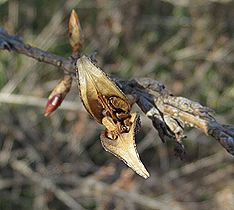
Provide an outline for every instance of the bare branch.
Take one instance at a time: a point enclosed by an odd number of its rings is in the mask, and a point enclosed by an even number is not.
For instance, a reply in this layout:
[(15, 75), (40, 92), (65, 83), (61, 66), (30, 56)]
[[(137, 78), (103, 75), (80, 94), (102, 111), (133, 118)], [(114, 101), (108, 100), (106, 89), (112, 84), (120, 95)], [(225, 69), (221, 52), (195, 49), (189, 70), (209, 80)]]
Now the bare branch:
[[(192, 101), (186, 98), (173, 96), (160, 82), (153, 80), (149, 78), (133, 79), (131, 87), (132, 89), (128, 88), (129, 93), (131, 93), (136, 96), (138, 105), (153, 122), (153, 124), (158, 131), (163, 141), (167, 140), (166, 136), (167, 137), (171, 137), (175, 139), (181, 145), (181, 139), (185, 137), (183, 131), (185, 127), (192, 127), (197, 128), (206, 134), (211, 136), (215, 138), (230, 154), (234, 155), (234, 127), (230, 125), (222, 125), (217, 122), (214, 117), (211, 116), (211, 112), (214, 112), (209, 108), (203, 106), (197, 102)], [(183, 146), (181, 149), (183, 150)]]
[[(174, 96), (167, 90), (163, 84), (158, 81), (147, 78), (134, 79), (129, 81), (116, 78), (112, 78), (123, 91), (124, 93), (132, 95), (138, 105), (142, 110), (152, 121), (153, 125), (158, 131), (159, 135), (163, 142), (170, 140), (176, 140), (176, 145), (175, 149), (178, 156), (182, 159), (185, 153), (184, 147), (181, 141), (185, 136), (184, 131), (184, 127), (193, 127), (198, 129), (207, 135), (209, 135), (216, 139), (230, 154), (234, 155), (234, 127), (230, 125), (223, 125), (218, 123), (211, 114), (212, 110), (209, 108), (183, 97)], [(64, 71), (71, 74), (75, 72), (74, 59), (68, 59), (33, 47), (24, 43), (22, 39), (16, 36), (8, 34), (4, 29), (0, 29), (0, 49), (5, 49), (29, 56), (41, 62), (47, 63), (58, 67)]]
[(66, 72), (71, 72), (69, 73), (75, 72), (75, 68), (74, 63), (72, 59), (68, 59), (40, 49), (24, 43), (22, 38), (17, 36), (8, 34), (4, 29), (0, 28), (0, 49), (5, 50), (3, 49), (10, 51), (14, 51), (18, 53), (23, 54), (29, 57), (31, 57), (41, 62), (47, 63), (53, 65), (62, 69)]

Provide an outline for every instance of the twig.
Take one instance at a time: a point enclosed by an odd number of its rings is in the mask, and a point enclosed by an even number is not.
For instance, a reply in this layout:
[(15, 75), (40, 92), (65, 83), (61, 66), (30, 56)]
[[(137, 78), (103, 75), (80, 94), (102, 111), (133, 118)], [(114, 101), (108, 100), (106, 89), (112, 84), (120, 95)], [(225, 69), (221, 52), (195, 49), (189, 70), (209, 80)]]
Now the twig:
[[(146, 207), (149, 209), (153, 209), (168, 210), (173, 208), (173, 209), (177, 210), (181, 210), (185, 209), (178, 204), (176, 205), (173, 204), (174, 201), (172, 198), (167, 199), (167, 201), (161, 201), (157, 199), (154, 198), (154, 199), (144, 195), (135, 192), (129, 191), (127, 191), (116, 186), (111, 186), (103, 182), (91, 177), (88, 177), (83, 180), (82, 184), (84, 184), (86, 188), (90, 187), (95, 189), (95, 188), (104, 192), (106, 192), (111, 195), (112, 193), (116, 196), (126, 200), (130, 200), (134, 203), (139, 204), (144, 207)], [(173, 200), (172, 202), (168, 200)]]
[(52, 181), (46, 178), (41, 177), (39, 174), (31, 170), (28, 166), (24, 161), (12, 160), (11, 160), (10, 164), (13, 169), (25, 176), (30, 180), (34, 182), (44, 189), (52, 191), (57, 198), (70, 208), (74, 210), (80, 210), (85, 209), (67, 193), (61, 189), (56, 186)]
[[(131, 94), (140, 108), (152, 121), (154, 126), (158, 131), (159, 135), (163, 142), (171, 139), (176, 141), (176, 146), (175, 151), (180, 158), (183, 158), (185, 151), (181, 140), (185, 137), (184, 132), (184, 127), (194, 127), (199, 129), (204, 133), (213, 137), (231, 154), (234, 155), (234, 126), (226, 125), (219, 124), (211, 115), (212, 111), (209, 107), (205, 107), (198, 103), (182, 97), (173, 96), (165, 87), (165, 86), (158, 81), (147, 78), (134, 79), (129, 81), (112, 78), (121, 89), (127, 94)], [(41, 62), (44, 62), (58, 67), (64, 71), (73, 74), (75, 71), (75, 59), (68, 59), (33, 47), (24, 43), (22, 39), (16, 36), (8, 34), (4, 29), (0, 29), (0, 49), (5, 49), (29, 56)]]
[(178, 178), (182, 176), (186, 176), (187, 175), (195, 172), (202, 169), (210, 166), (217, 165), (221, 162), (227, 159), (225, 157), (222, 152), (221, 154), (220, 152), (215, 154), (201, 159), (196, 161), (196, 162), (191, 163), (184, 166), (179, 169), (172, 170), (165, 174), (163, 177), (164, 178), (167, 180), (171, 181)]
[[(4, 93), (0, 93), (0, 103), (5, 103), (21, 105), (34, 106), (38, 107), (42, 107), (44, 108), (46, 104), (48, 99), (44, 98), (41, 98), (33, 96), (20, 95)], [(60, 109), (74, 111), (82, 111), (82, 109), (84, 110), (81, 106), (81, 105), (75, 102), (69, 101), (64, 101), (60, 108)]]
[(10, 51), (14, 51), (18, 53), (23, 54), (29, 57), (31, 57), (41, 62), (47, 63), (53, 65), (62, 69), (67, 72), (75, 72), (75, 67), (71, 59), (68, 59), (61, 56), (56, 55), (32, 46), (23, 42), (22, 38), (19, 37), (14, 35), (9, 35), (4, 29), (0, 28), (0, 49), (6, 49)]
[[(187, 0), (180, 0), (176, 1), (170, 0), (163, 0), (164, 2), (171, 3), (171, 4), (176, 6), (189, 7), (187, 6), (191, 5), (191, 1)], [(207, 0), (210, 2), (216, 2), (221, 4), (224, 3), (228, 3), (232, 1), (230, 0)], [(201, 0), (201, 5), (203, 3)], [(200, 2), (197, 3), (198, 5)], [(195, 2), (196, 4), (196, 0)]]
[(173, 139), (177, 141), (177, 148), (181, 154), (177, 154), (181, 157), (184, 155), (183, 146), (180, 141), (185, 137), (183, 132), (185, 127), (193, 127), (197, 128), (206, 134), (211, 136), (215, 138), (230, 154), (234, 155), (234, 127), (230, 125), (225, 125), (219, 124), (211, 114), (212, 110), (209, 108), (203, 106), (197, 102), (192, 101), (186, 98), (173, 96), (165, 87), (163, 84), (155, 80), (148, 78), (142, 78), (129, 81), (121, 81), (121, 87), (123, 91), (134, 96), (137, 104), (148, 117), (152, 120), (154, 127), (158, 130), (160, 138), (164, 141), (163, 142), (169, 139)]

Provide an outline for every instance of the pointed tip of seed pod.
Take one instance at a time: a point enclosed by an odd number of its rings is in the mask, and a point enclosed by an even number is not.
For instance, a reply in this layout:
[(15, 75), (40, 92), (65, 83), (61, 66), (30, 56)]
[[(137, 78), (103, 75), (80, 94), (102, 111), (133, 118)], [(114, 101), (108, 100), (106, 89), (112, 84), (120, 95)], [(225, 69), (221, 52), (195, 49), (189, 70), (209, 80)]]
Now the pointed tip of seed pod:
[(141, 161), (138, 154), (136, 150), (135, 151), (131, 150), (129, 150), (128, 153), (125, 158), (126, 158), (125, 160), (127, 165), (131, 168), (139, 175), (146, 179), (150, 176), (150, 175)]
[(148, 171), (146, 171), (143, 176), (143, 173), (141, 176), (146, 179), (150, 177), (150, 173), (149, 175)]
[[(149, 178), (150, 176), (149, 172), (147, 171), (142, 162), (140, 162), (140, 164), (132, 169), (135, 170), (138, 175), (139, 175), (145, 179)], [(140, 168), (136, 168), (139, 167), (140, 166)]]
[[(111, 153), (120, 159), (127, 165), (132, 169), (139, 175), (146, 179), (150, 176), (148, 172), (143, 164), (140, 159), (137, 151), (133, 141), (131, 141), (130, 136), (126, 133), (120, 138), (113, 140), (110, 139), (105, 136), (105, 132), (103, 131), (100, 136), (101, 142), (105, 150)], [(126, 139), (123, 142), (122, 139)], [(123, 138), (126, 137), (128, 138)]]

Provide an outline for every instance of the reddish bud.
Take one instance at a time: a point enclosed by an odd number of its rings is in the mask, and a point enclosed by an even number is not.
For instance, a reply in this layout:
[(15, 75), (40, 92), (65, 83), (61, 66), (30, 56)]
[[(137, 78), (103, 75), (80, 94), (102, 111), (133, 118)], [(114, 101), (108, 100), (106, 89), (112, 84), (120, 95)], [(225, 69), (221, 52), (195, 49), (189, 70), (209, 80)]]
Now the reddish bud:
[(51, 99), (49, 99), (45, 108), (44, 115), (45, 116), (47, 117), (48, 116), (59, 107), (64, 99), (65, 98), (61, 95), (63, 94), (56, 94), (58, 95), (54, 95)]
[(63, 80), (60, 81), (53, 90), (50, 95), (46, 106), (45, 108), (44, 115), (47, 116), (57, 109), (61, 104), (69, 91), (71, 87), (72, 83), (72, 77), (68, 75), (65, 75)]

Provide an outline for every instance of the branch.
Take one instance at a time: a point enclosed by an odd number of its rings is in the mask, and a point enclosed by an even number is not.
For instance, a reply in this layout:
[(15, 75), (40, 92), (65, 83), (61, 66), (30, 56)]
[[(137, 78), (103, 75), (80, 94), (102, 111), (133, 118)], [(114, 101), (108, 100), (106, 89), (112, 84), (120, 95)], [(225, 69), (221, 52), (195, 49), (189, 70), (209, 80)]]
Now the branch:
[(209, 135), (216, 139), (230, 154), (234, 155), (234, 127), (230, 125), (223, 125), (217, 122), (211, 114), (213, 112), (210, 108), (203, 106), (197, 102), (192, 101), (184, 97), (174, 96), (167, 90), (163, 84), (155, 80), (148, 78), (142, 78), (136, 79), (126, 82), (125, 88), (121, 88), (136, 97), (136, 102), (142, 110), (152, 121), (154, 126), (158, 131), (159, 135), (163, 142), (169, 139), (174, 139), (177, 143), (176, 150), (177, 154), (183, 159), (184, 151), (181, 141), (184, 137), (184, 127), (192, 127), (196, 128), (200, 130), (207, 135)]
[(24, 43), (22, 38), (17, 36), (8, 34), (3, 28), (0, 28), (0, 50), (3, 50), (14, 51), (20, 54), (23, 54), (29, 57), (31, 57), (41, 62), (47, 63), (53, 65), (62, 69), (66, 72), (75, 72), (75, 68), (74, 61), (73, 59), (68, 59), (40, 49)]
[[(234, 155), (234, 127), (230, 125), (223, 125), (217, 122), (211, 114), (213, 111), (209, 108), (183, 97), (174, 96), (167, 90), (163, 84), (158, 81), (147, 78), (142, 78), (130, 80), (123, 80), (116, 78), (112, 78), (123, 91), (124, 93), (129, 94), (135, 99), (135, 101), (148, 118), (152, 120), (153, 125), (157, 130), (162, 141), (173, 140), (176, 142), (175, 152), (180, 158), (184, 158), (185, 152), (184, 147), (181, 141), (185, 136), (184, 131), (185, 127), (193, 127), (198, 129), (207, 135), (211, 136), (217, 140), (230, 154)], [(17, 36), (8, 34), (5, 30), (0, 28), (0, 49), (4, 50), (13, 51), (33, 58), (41, 62), (47, 63), (58, 67), (64, 71), (73, 74), (75, 71), (75, 60), (70, 58), (65, 58), (31, 46), (24, 43), (22, 39)]]

